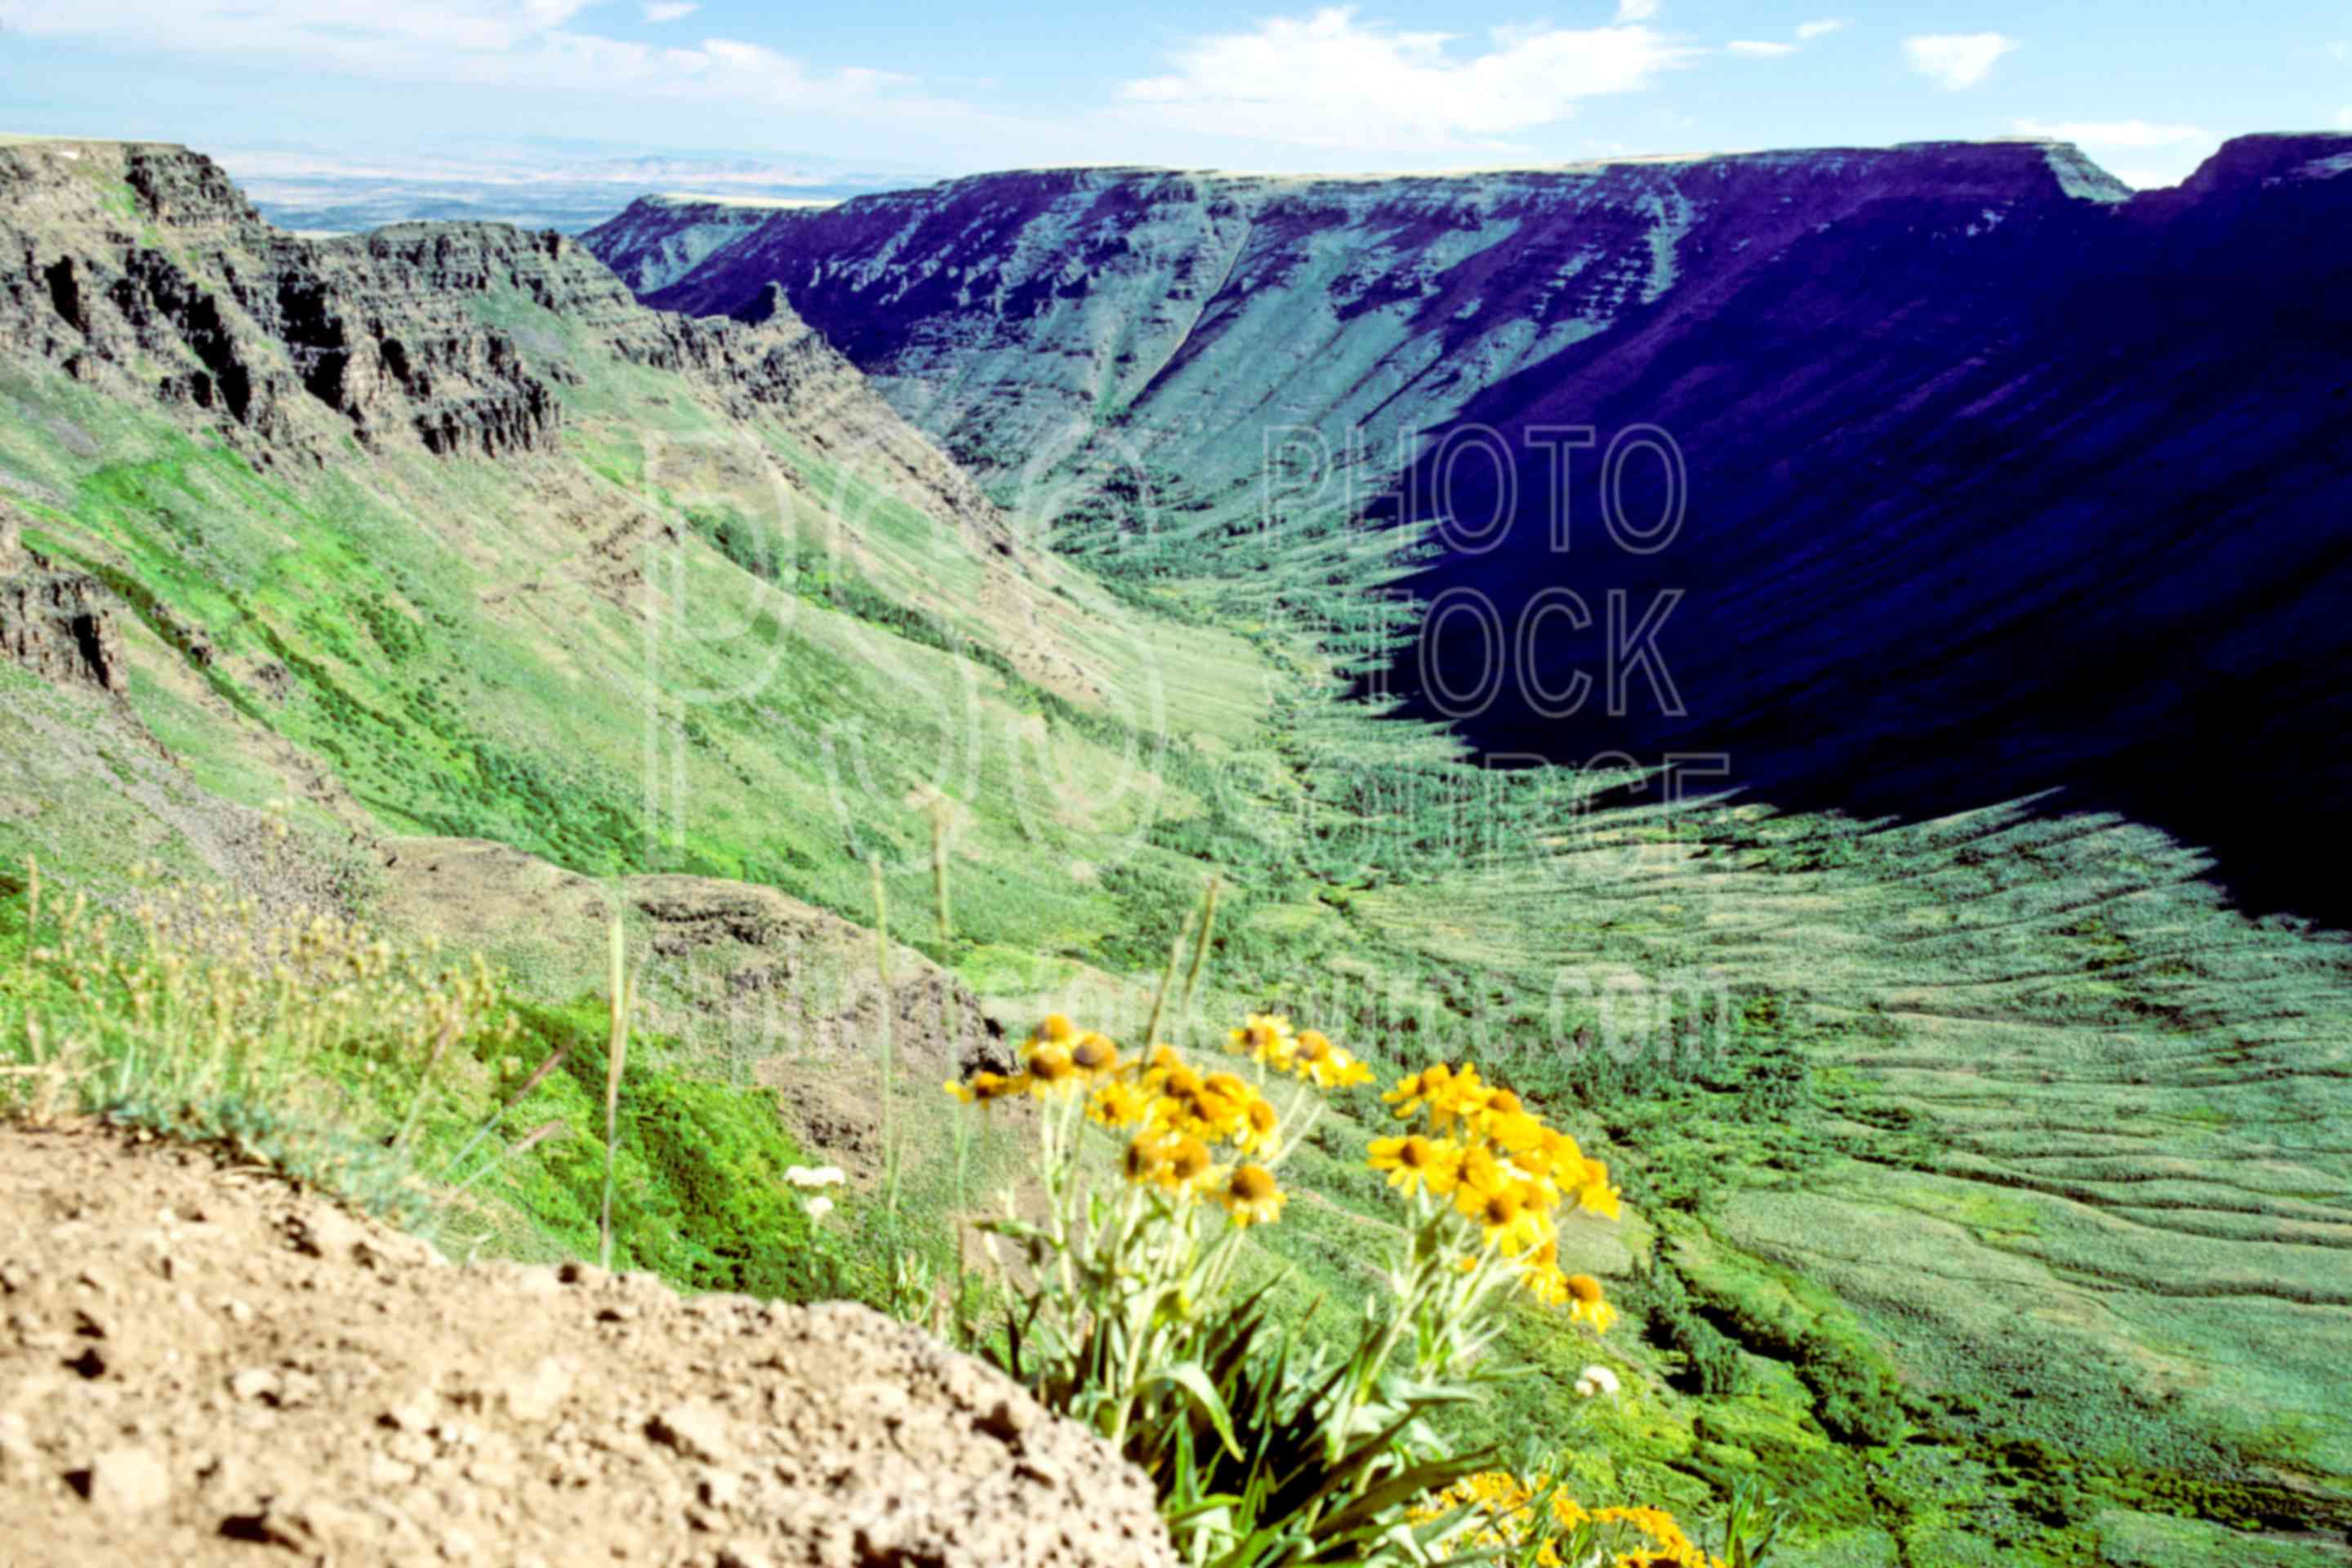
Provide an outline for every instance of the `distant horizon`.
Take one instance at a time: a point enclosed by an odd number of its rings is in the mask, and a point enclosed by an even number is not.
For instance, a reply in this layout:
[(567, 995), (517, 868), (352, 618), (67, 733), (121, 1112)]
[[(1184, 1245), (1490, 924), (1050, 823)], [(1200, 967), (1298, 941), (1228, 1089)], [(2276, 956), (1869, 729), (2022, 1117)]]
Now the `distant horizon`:
[[(950, 174), (919, 170), (823, 170), (814, 160), (773, 159), (738, 151), (600, 147), (594, 154), (440, 157), (406, 165), (378, 152), (340, 155), (327, 148), (241, 150), (166, 139), (0, 131), (0, 145), (19, 142), (143, 144), (185, 148), (219, 164), (273, 224), (288, 232), (317, 237), (363, 232), (403, 221), (493, 222), (578, 234), (646, 199), (772, 211), (819, 210), (857, 198), (999, 174), (1118, 171), (1309, 183), (1338, 183), (1557, 174), (1633, 164), (1663, 164), (1783, 155), (1895, 152), (1911, 148), (2014, 146), (2066, 149), (2129, 189), (2129, 183), (2088, 150), (2063, 138), (2032, 134), (1681, 151), (1454, 166), (1335, 171), (1146, 163), (1130, 160), (1044, 163)], [(2254, 130), (2237, 137), (2343, 136), (2348, 133), (2322, 130)]]

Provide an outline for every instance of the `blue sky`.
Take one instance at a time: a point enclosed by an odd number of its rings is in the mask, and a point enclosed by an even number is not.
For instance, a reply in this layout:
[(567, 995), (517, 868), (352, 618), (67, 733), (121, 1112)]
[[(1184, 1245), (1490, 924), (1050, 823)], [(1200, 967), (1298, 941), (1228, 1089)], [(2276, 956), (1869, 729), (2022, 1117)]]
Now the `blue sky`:
[(2136, 184), (2175, 182), (2226, 136), (2255, 130), (2352, 128), (2352, 5), (2178, 0), (2072, 0), (2063, 6), (1986, 0), (1909, 0), (1865, 6), (1835, 0), (1560, 0), (1554, 4), (1197, 5), (1124, 16), (1066, 0), (984, 6), (956, 0), (890, 0), (785, 9), (732, 0), (0, 0), (0, 131), (171, 139), (214, 150), (264, 147), (373, 159), (382, 167), (492, 138), (588, 153), (720, 152), (928, 176), (1048, 163), (1131, 162), (1346, 172), (1549, 162), (1606, 155), (2046, 133), (2066, 135)]

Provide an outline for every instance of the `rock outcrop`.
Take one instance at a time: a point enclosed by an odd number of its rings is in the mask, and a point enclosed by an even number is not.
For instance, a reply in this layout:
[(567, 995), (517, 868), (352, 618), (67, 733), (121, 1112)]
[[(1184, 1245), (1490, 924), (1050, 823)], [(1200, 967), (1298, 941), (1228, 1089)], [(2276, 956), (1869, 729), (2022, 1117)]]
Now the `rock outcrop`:
[[(371, 447), (414, 443), (440, 457), (496, 457), (545, 448), (563, 422), (570, 334), (646, 367), (681, 374), (731, 414), (778, 413), (822, 444), (855, 440), (977, 520), (986, 512), (960, 474), (880, 406), (860, 378), (789, 310), (768, 312), (757, 325), (689, 320), (641, 308), (618, 279), (573, 239), (493, 224), (402, 225), (360, 236), (312, 240), (274, 230), (211, 160), (171, 144), (36, 141), (0, 145), (0, 353), (40, 358), (115, 395), (157, 399), (266, 464), (291, 455), (323, 465), (347, 436)], [(561, 316), (561, 332), (520, 318), (510, 301)]]
[(87, 687), (119, 696), (129, 681), (117, 601), (96, 578), (85, 573), (58, 570), (47, 558), (22, 547), (19, 521), (0, 502), (0, 656), (58, 685)]

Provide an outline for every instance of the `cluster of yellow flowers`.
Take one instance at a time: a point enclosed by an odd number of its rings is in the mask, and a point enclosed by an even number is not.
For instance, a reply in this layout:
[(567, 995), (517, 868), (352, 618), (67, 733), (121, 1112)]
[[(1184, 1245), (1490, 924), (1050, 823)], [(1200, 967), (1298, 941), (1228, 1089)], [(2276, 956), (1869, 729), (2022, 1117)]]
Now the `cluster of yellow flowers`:
[(1465, 1508), (1474, 1509), (1484, 1520), (1460, 1544), (1500, 1549), (1514, 1553), (1541, 1542), (1535, 1561), (1546, 1568), (1570, 1568), (1561, 1550), (1564, 1539), (1583, 1529), (1607, 1556), (1592, 1555), (1591, 1563), (1609, 1562), (1618, 1568), (1725, 1568), (1721, 1563), (1693, 1543), (1672, 1515), (1656, 1508), (1639, 1506), (1587, 1510), (1561, 1492), (1550, 1494), (1548, 1520), (1538, 1517), (1536, 1502), (1550, 1483), (1545, 1476), (1528, 1482), (1502, 1470), (1474, 1475), (1418, 1504), (1412, 1517), (1422, 1523)]
[(1420, 1121), (1424, 1130), (1370, 1142), (1368, 1163), (1404, 1194), (1448, 1201), (1461, 1216), (1477, 1228), (1485, 1244), (1517, 1262), (1521, 1282), (1546, 1305), (1569, 1304), (1573, 1318), (1604, 1332), (1616, 1317), (1597, 1279), (1588, 1274), (1565, 1275), (1559, 1266), (1555, 1214), (1565, 1205), (1613, 1218), (1620, 1213), (1620, 1188), (1611, 1184), (1605, 1163), (1585, 1157), (1573, 1138), (1545, 1124), (1513, 1091), (1484, 1082), (1473, 1065), (1456, 1070), (1440, 1062), (1403, 1079), (1382, 1096), (1400, 1121)]
[[(1282, 1115), (1257, 1085), (1229, 1070), (1201, 1070), (1171, 1046), (1158, 1044), (1141, 1057), (1126, 1057), (1113, 1040), (1095, 1031), (1082, 1031), (1059, 1014), (1047, 1016), (1021, 1049), (1023, 1071), (1009, 1075), (983, 1072), (946, 1088), (967, 1103), (985, 1103), (1024, 1094), (1062, 1101), (1084, 1093), (1087, 1120), (1108, 1130), (1129, 1134), (1122, 1163), (1129, 1182), (1177, 1197), (1209, 1197), (1242, 1226), (1277, 1219), (1288, 1197), (1272, 1173), (1281, 1150)], [(1319, 1033), (1293, 1031), (1285, 1017), (1253, 1014), (1232, 1036), (1234, 1050), (1250, 1057), (1265, 1073), (1285, 1074), (1326, 1089), (1370, 1081), (1370, 1069)]]
[(1229, 1050), (1247, 1057), (1269, 1072), (1287, 1075), (1324, 1089), (1349, 1087), (1371, 1081), (1372, 1070), (1316, 1030), (1294, 1031), (1286, 1016), (1248, 1014), (1243, 1026), (1229, 1032)]

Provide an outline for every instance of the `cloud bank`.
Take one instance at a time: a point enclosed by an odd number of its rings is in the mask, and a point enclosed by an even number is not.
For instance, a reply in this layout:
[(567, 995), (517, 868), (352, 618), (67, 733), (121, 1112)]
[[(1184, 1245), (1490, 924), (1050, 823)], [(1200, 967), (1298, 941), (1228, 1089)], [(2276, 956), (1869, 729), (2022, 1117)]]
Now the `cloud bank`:
[[(26, 37), (90, 42), (191, 55), (249, 56), (363, 78), (448, 83), (483, 89), (565, 90), (799, 109), (847, 109), (911, 88), (909, 78), (856, 68), (821, 72), (764, 46), (713, 37), (688, 47), (663, 47), (578, 29), (571, 25), (593, 0), (435, 0), (362, 9), (338, 0), (0, 0), (0, 26)], [(677, 0), (656, 0), (644, 8), (647, 21), (675, 21), (697, 9)]]
[(1505, 151), (1510, 136), (1568, 118), (1585, 97), (1641, 90), (1684, 53), (1646, 26), (1621, 24), (1590, 29), (1498, 28), (1475, 43), (1455, 33), (1399, 31), (1360, 21), (1353, 8), (1335, 6), (1302, 18), (1269, 19), (1252, 31), (1203, 37), (1176, 53), (1171, 72), (1127, 83), (1120, 94), (1129, 118), (1196, 132), (1313, 147), (1404, 151)]

